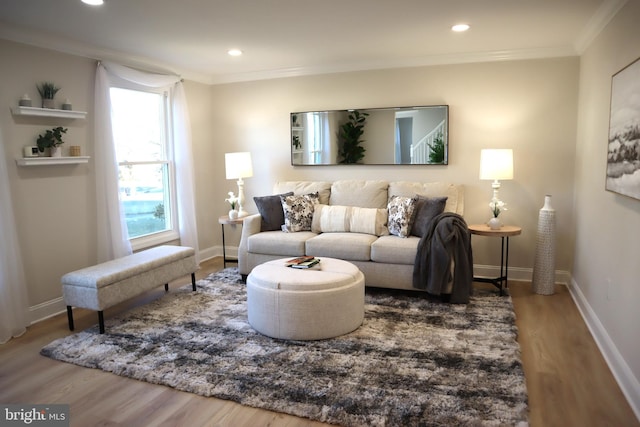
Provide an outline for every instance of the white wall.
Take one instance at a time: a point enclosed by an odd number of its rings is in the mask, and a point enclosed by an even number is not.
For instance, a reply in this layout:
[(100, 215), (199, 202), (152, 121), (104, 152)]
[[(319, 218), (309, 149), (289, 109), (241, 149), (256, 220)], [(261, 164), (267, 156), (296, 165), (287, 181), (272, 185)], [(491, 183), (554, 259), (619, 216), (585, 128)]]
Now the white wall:
[(605, 181), (611, 84), (612, 75), (640, 57), (640, 27), (637, 19), (640, 15), (640, 1), (629, 1), (583, 55), (581, 61), (579, 109), (576, 149), (575, 204), (576, 247), (573, 268), (573, 290), (594, 334), (625, 392), (634, 406), (636, 413), (640, 418), (640, 343), (636, 329), (640, 323), (640, 311), (638, 307), (640, 296), (640, 201), (605, 191)]
[[(576, 57), (555, 59), (428, 67), (325, 75), (213, 86), (186, 82), (194, 142), (199, 243), (205, 257), (220, 254), (221, 238), (217, 218), (229, 210), (224, 201), (228, 191), (236, 191), (236, 183), (225, 179), (224, 152), (251, 150), (254, 160), (254, 177), (246, 180), (247, 209), (256, 211), (251, 197), (270, 193), (275, 180), (302, 179), (314, 180), (365, 179), (448, 181), (466, 185), (466, 218), (470, 223), (487, 221), (489, 215), (490, 183), (478, 179), (480, 148), (503, 147), (515, 149), (515, 180), (504, 182), (501, 195), (510, 207), (503, 215), (504, 222), (523, 225), (523, 235), (512, 239), (510, 266), (527, 274), (533, 263), (537, 214), (546, 193), (553, 194), (558, 216), (559, 233), (558, 270), (570, 271), (573, 260), (574, 227), (572, 221), (575, 125), (577, 110), (577, 82), (579, 61)], [(290, 165), (289, 112), (300, 111), (430, 104), (450, 106), (450, 157), (448, 166), (346, 166), (294, 167)], [(61, 300), (60, 277), (67, 272), (95, 263), (95, 182), (93, 158), (88, 165), (24, 168), (10, 161), (9, 170), (19, 236), (26, 265), (30, 306), (37, 308)], [(93, 157), (93, 82), (96, 61), (0, 40), (2, 87), (0, 91), (0, 124), (8, 159), (22, 156), (22, 146), (32, 144), (39, 132), (59, 124), (69, 127), (68, 145), (81, 145), (84, 153)], [(37, 101), (36, 82), (52, 80), (62, 87), (59, 99), (70, 98), (75, 108), (89, 112), (86, 121), (59, 121), (55, 119), (27, 119), (11, 116), (10, 109), (26, 91)], [(499, 261), (497, 240), (474, 238), (475, 264), (495, 266)], [(227, 228), (230, 246), (237, 244), (240, 229)]]
[[(96, 263), (96, 214), (93, 130), (93, 98), (96, 61), (12, 42), (0, 40), (0, 74), (2, 81), (0, 88), (0, 130), (5, 150), (18, 233), (25, 269), (31, 317), (35, 320), (54, 313), (64, 307), (61, 297), (60, 279), (63, 274)], [(220, 236), (211, 191), (218, 179), (211, 179), (211, 171), (221, 168), (210, 151), (214, 129), (210, 124), (212, 98), (209, 86), (187, 81), (185, 85), (191, 114), (196, 170), (197, 217), (200, 247), (207, 248), (219, 245)], [(63, 147), (64, 155), (68, 155), (69, 145), (81, 145), (83, 155), (92, 156), (88, 164), (61, 166), (18, 167), (13, 159), (21, 157), (23, 146), (34, 145), (38, 134), (57, 126), (68, 128)], [(23, 94), (28, 93), (37, 107), (40, 99), (35, 84), (43, 81), (52, 81), (62, 88), (55, 98), (60, 104), (69, 97), (74, 109), (88, 112), (86, 120), (78, 120), (13, 116), (9, 107), (15, 107)]]
[[(478, 180), (480, 149), (485, 148), (514, 148), (515, 180), (502, 182), (501, 198), (508, 203), (509, 210), (503, 214), (504, 222), (523, 226), (523, 235), (511, 239), (510, 266), (529, 270), (533, 263), (538, 212), (542, 206), (545, 194), (552, 194), (558, 220), (558, 270), (570, 271), (573, 260), (573, 186), (579, 64), (578, 58), (555, 59), (471, 64), (335, 74), (212, 86), (213, 106), (212, 123), (216, 149), (212, 152), (219, 160), (229, 150), (250, 150), (254, 158), (254, 177), (244, 180), (247, 198), (269, 194), (276, 180), (309, 180), (366, 179), (444, 181), (464, 184), (466, 189), (465, 217), (469, 223), (485, 222), (490, 216), (491, 182)], [(356, 165), (291, 167), (290, 162), (289, 112), (299, 111), (443, 104), (450, 105), (449, 166), (382, 166)], [(473, 237), (475, 264), (496, 266), (499, 262), (499, 240)], [(223, 202), (227, 191), (236, 189), (233, 181), (225, 181), (222, 159), (217, 161), (220, 169), (215, 178), (220, 187), (215, 195), (216, 201)], [(222, 205), (216, 214), (223, 214), (226, 208)], [(248, 210), (256, 211), (251, 203)]]
[[(3, 136), (7, 165), (18, 232), (25, 269), (30, 307), (34, 308), (61, 297), (60, 277), (67, 272), (86, 266), (96, 261), (95, 239), (95, 178), (92, 163), (86, 165), (18, 167), (13, 159), (22, 156), (22, 147), (34, 144), (39, 133), (57, 126), (69, 128), (65, 138), (64, 153), (68, 156), (69, 145), (80, 145), (83, 155), (93, 156), (92, 134), (93, 130), (93, 80), (95, 61), (0, 40), (1, 61), (0, 74), (2, 81), (0, 92), (0, 130)], [(87, 120), (77, 120), (12, 116), (9, 108), (17, 106), (19, 98), (25, 93), (29, 94), (35, 106), (39, 106), (40, 98), (35, 85), (43, 81), (52, 81), (62, 88), (55, 97), (59, 104), (69, 97), (74, 109), (89, 112)]]

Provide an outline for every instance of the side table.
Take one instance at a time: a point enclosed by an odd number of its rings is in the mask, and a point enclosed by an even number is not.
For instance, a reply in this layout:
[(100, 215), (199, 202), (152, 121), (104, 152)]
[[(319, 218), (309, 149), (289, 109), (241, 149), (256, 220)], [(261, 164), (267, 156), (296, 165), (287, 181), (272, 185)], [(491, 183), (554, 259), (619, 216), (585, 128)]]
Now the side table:
[[(501, 237), (501, 251), (500, 272), (500, 276), (496, 278), (473, 277), (473, 280), (480, 282), (491, 283), (498, 288), (502, 297), (504, 289), (508, 288), (508, 266), (509, 244), (509, 237), (520, 235), (522, 231), (522, 227), (506, 225), (496, 230), (492, 229), (485, 224), (473, 224), (468, 226), (469, 231), (473, 234), (481, 236), (496, 237)], [(506, 240), (506, 248), (505, 245), (505, 238)]]
[(221, 225), (222, 233), (223, 257), (223, 268), (226, 268), (226, 262), (233, 262), (237, 263), (239, 261), (235, 258), (227, 258), (226, 253), (225, 234), (224, 225), (243, 225), (244, 217), (233, 219), (229, 218), (229, 215), (219, 216), (218, 221)]

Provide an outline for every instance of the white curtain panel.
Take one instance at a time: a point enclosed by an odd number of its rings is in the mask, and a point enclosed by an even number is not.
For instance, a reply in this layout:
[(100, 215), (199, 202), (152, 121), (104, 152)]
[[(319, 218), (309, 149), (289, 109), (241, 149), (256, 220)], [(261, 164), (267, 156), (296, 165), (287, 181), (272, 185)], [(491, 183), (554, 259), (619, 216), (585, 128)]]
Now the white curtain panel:
[[(108, 78), (111, 76), (146, 87), (155, 88), (165, 88), (172, 91), (173, 98), (171, 123), (173, 134), (178, 214), (178, 226), (181, 244), (195, 249), (197, 262), (199, 262), (199, 250), (197, 240), (197, 232), (195, 208), (195, 187), (194, 183), (192, 145), (189, 116), (184, 88), (180, 77), (173, 75), (163, 75), (144, 72), (109, 62), (104, 62), (97, 68), (105, 70), (106, 86), (103, 90), (107, 95), (108, 102), (109, 85)], [(117, 177), (117, 162), (115, 158), (115, 149), (111, 130), (110, 107), (98, 114), (96, 96), (96, 122), (101, 122), (101, 128), (108, 122), (109, 131), (103, 130), (104, 144), (109, 146), (114, 160), (105, 159), (104, 165), (111, 167), (115, 177), (111, 181), (117, 184), (115, 190), (109, 189), (109, 197), (112, 205), (117, 205), (120, 212), (123, 211), (118, 200)], [(117, 240), (125, 239), (128, 246), (128, 238), (126, 234), (126, 225), (123, 215), (119, 213), (120, 230), (106, 222), (107, 230), (112, 230), (110, 241), (103, 241), (104, 245), (115, 249)], [(112, 259), (121, 255), (114, 251)], [(96, 163), (100, 162), (96, 148)], [(97, 77), (96, 82), (96, 93), (99, 85)], [(97, 176), (97, 183), (102, 180)], [(98, 146), (98, 137), (95, 142)], [(116, 217), (114, 212), (112, 219)]]
[(4, 344), (12, 338), (19, 336), (26, 332), (26, 328), (29, 324), (28, 313), (28, 300), (26, 288), (26, 283), (19, 242), (17, 236), (12, 200), (9, 183), (9, 179), (2, 137), (0, 132), (0, 273), (0, 344)]
[(173, 96), (173, 122), (174, 156), (176, 171), (177, 203), (180, 239), (182, 245), (194, 248), (196, 261), (199, 265), (200, 260), (197, 236), (198, 236), (196, 223), (195, 202), (194, 166), (192, 148), (191, 128), (186, 96), (182, 82), (178, 81), (175, 85)]
[(132, 250), (128, 237), (128, 233), (124, 216), (124, 210), (119, 198), (118, 171), (118, 166), (112, 130), (110, 92), (110, 82), (107, 71), (103, 65), (98, 63), (95, 85), (95, 117), (94, 124), (95, 134), (94, 139), (96, 182), (97, 222), (97, 261), (100, 263), (131, 254)]

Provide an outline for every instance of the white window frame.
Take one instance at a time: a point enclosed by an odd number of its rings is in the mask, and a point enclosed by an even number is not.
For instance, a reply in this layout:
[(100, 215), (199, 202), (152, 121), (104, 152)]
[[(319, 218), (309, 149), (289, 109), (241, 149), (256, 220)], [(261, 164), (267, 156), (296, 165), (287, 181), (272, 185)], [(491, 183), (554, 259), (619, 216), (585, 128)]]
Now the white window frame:
[[(177, 198), (177, 192), (175, 172), (175, 163), (172, 118), (170, 93), (168, 89), (162, 88), (151, 88), (137, 85), (133, 83), (121, 80), (116, 78), (109, 87), (159, 94), (163, 96), (164, 104), (164, 119), (165, 159), (162, 161), (152, 161), (118, 162), (118, 166), (127, 165), (162, 164), (167, 164), (169, 200), (170, 228), (165, 230), (137, 237), (130, 237), (129, 240), (134, 251), (140, 250), (179, 240)], [(168, 209), (165, 205), (165, 213)], [(117, 185), (120, 186), (119, 180)]]

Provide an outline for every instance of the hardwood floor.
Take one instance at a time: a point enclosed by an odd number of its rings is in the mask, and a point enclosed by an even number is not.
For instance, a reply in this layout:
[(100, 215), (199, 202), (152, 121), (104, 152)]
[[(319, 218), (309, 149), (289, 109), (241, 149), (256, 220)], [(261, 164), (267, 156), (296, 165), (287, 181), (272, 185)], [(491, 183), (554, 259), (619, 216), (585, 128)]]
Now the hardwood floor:
[[(30, 327), (25, 335), (0, 346), (0, 403), (69, 403), (71, 410), (71, 426), (277, 426), (321, 426), (325, 424), (283, 414), (247, 407), (228, 401), (203, 397), (94, 370), (55, 361), (39, 355), (40, 348), (55, 339), (69, 334), (66, 317), (64, 313)], [(511, 282), (510, 288), (514, 303), (529, 397), (530, 425), (534, 427), (567, 426), (640, 426), (608, 368), (571, 298), (567, 289), (562, 286), (554, 296), (544, 296), (533, 294), (528, 283)], [(162, 296), (165, 291), (161, 287), (132, 301), (121, 304), (105, 312), (106, 318)], [(81, 330), (97, 323), (96, 312), (75, 309), (76, 330)], [(198, 280), (222, 268), (221, 257), (203, 263), (197, 275)], [(172, 283), (171, 287), (190, 283), (190, 278), (186, 277)]]

